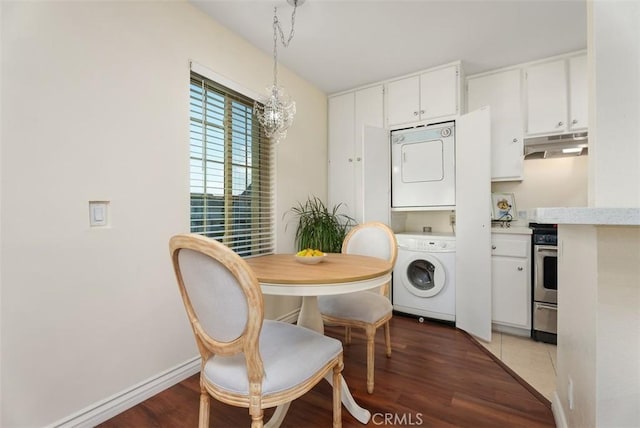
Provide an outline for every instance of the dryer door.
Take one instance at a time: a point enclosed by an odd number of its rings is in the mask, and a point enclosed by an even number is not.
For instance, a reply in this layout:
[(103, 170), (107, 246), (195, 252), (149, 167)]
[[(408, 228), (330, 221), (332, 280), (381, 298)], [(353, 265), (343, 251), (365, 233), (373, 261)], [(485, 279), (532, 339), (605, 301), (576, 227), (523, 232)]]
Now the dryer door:
[(409, 292), (419, 297), (433, 297), (442, 291), (446, 282), (446, 272), (438, 259), (428, 254), (420, 253), (408, 259), (403, 266), (401, 272), (402, 284)]

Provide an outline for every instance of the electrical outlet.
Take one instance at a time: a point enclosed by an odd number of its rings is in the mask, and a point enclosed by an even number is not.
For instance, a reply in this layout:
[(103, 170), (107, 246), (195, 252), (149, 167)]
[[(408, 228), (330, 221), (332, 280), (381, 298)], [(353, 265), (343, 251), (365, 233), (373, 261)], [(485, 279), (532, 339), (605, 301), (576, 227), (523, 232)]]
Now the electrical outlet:
[(451, 213), (449, 218), (450, 222), (450, 225), (453, 226), (456, 224), (456, 217), (455, 213)]
[(569, 409), (572, 410), (574, 409), (574, 391), (573, 382), (571, 378), (569, 377), (568, 381), (567, 394)]

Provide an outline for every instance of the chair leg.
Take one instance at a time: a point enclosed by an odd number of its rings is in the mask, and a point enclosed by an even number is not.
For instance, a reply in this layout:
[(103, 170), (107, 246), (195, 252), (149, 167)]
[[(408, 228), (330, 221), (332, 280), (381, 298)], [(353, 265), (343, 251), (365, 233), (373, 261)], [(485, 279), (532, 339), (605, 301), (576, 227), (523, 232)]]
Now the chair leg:
[(210, 404), (210, 397), (207, 391), (202, 387), (200, 397), (199, 420), (199, 428), (209, 428)]
[(391, 357), (392, 350), (390, 336), (390, 328), (389, 321), (387, 321), (384, 325), (385, 342), (386, 348), (386, 355), (388, 358)]
[(251, 415), (252, 420), (251, 424), (251, 428), (263, 428), (263, 414), (262, 410), (256, 415)]
[(249, 413), (251, 417), (251, 428), (263, 428), (263, 413), (262, 405), (261, 401), (262, 387), (261, 383), (255, 382), (250, 381), (249, 390)]
[(342, 426), (341, 410), (342, 406), (341, 399), (342, 378), (341, 373), (343, 369), (343, 361), (341, 356), (339, 363), (334, 366), (333, 371), (333, 428), (341, 428)]
[(345, 329), (345, 344), (350, 344), (351, 342), (351, 327), (346, 326)]
[(373, 325), (369, 325), (366, 327), (367, 345), (367, 389), (368, 393), (372, 394), (374, 389), (374, 370), (375, 348), (375, 337), (376, 329)]

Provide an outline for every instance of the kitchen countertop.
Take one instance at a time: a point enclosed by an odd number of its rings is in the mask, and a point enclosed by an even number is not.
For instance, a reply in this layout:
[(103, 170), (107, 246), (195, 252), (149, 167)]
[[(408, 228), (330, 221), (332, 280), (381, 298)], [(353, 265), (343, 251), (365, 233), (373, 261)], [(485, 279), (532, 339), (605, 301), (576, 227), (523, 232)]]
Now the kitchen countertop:
[(536, 208), (536, 218), (538, 223), (565, 224), (605, 225), (640, 226), (640, 208), (605, 208), (583, 207), (560, 207), (556, 208)]

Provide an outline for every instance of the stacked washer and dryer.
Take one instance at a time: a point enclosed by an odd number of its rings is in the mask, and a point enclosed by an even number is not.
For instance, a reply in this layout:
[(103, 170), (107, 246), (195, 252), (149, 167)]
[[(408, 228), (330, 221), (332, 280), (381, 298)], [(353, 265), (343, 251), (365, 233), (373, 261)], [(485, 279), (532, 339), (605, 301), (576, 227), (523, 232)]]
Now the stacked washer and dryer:
[[(392, 207), (393, 211), (455, 210), (455, 122), (445, 122), (428, 126), (401, 130), (391, 131), (392, 159)], [(454, 323), (455, 319), (455, 256), (456, 242), (454, 233), (432, 233), (408, 232), (395, 234), (398, 244), (398, 255), (392, 281), (392, 302), (395, 311), (420, 317)]]

